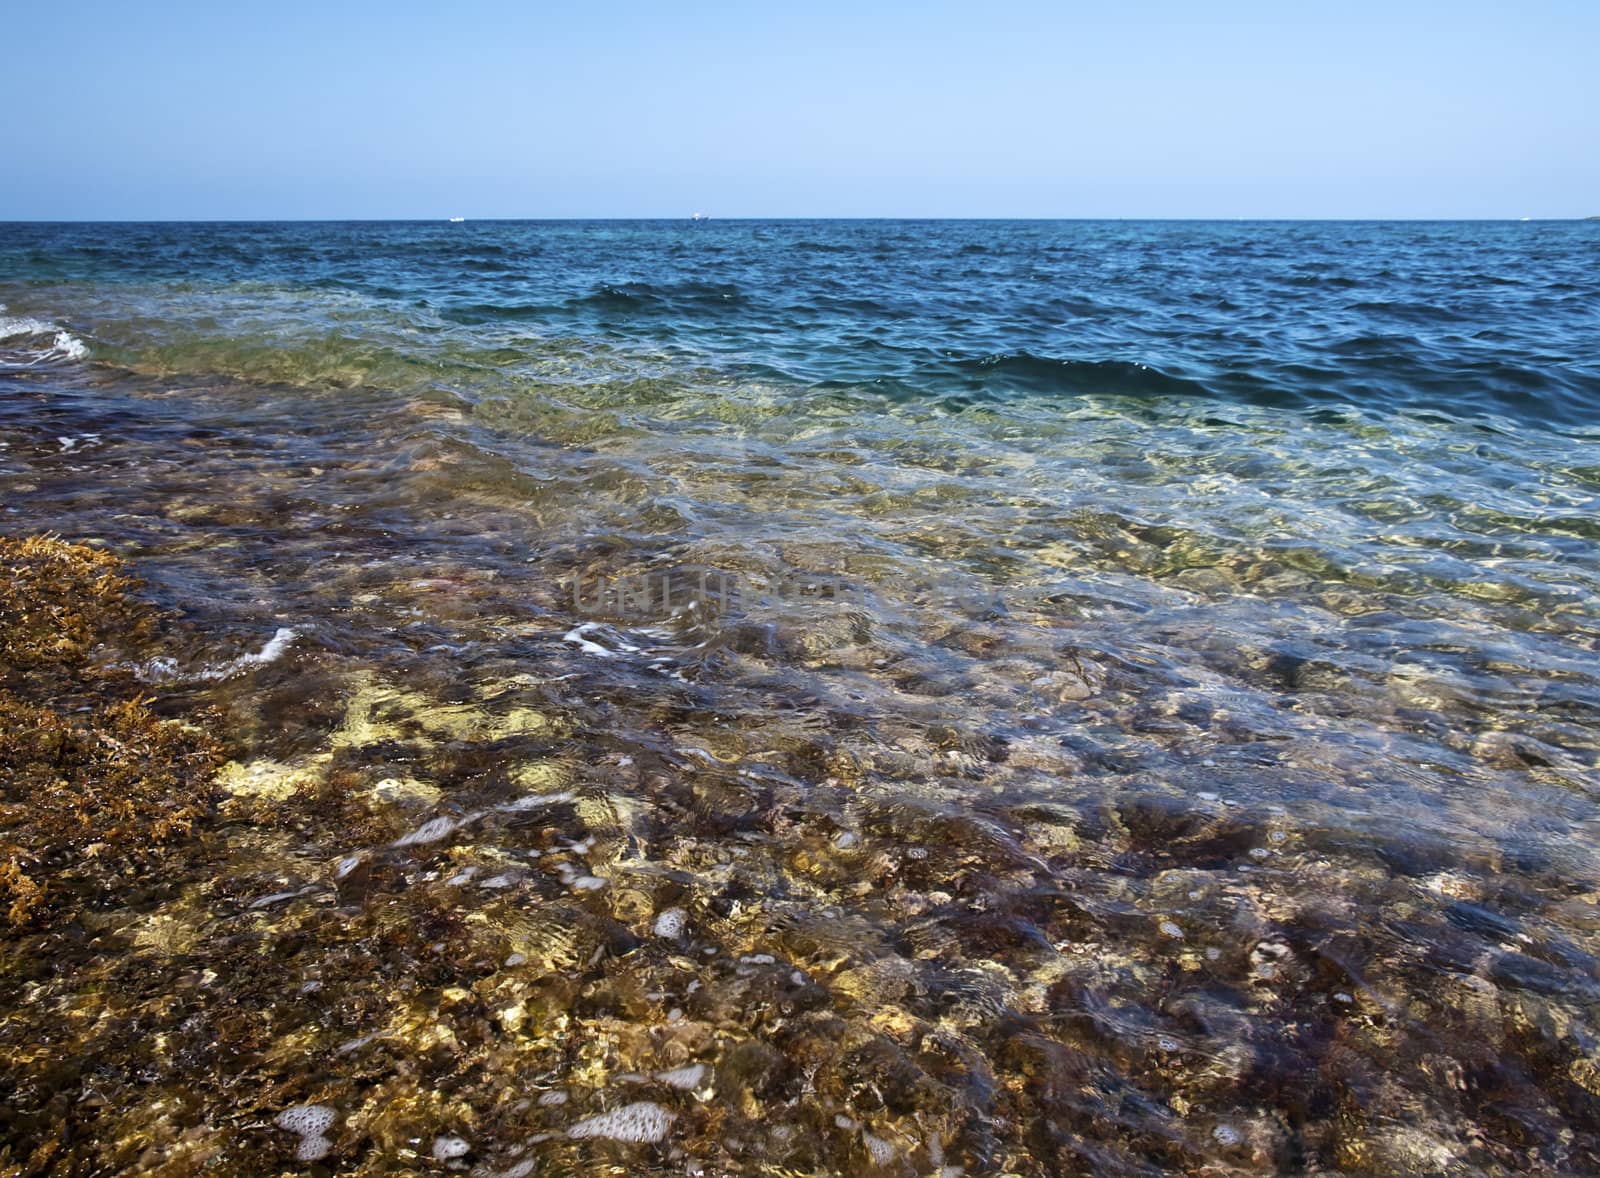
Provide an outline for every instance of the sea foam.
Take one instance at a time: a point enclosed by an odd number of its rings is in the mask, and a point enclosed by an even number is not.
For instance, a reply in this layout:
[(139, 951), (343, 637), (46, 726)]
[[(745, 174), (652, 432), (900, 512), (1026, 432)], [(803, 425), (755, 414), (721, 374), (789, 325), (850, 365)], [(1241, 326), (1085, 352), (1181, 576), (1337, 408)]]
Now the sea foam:
[[(27, 367), (40, 363), (84, 360), (90, 352), (84, 342), (56, 324), (30, 317), (0, 315), (0, 364)], [(0, 313), (6, 308), (0, 304)]]

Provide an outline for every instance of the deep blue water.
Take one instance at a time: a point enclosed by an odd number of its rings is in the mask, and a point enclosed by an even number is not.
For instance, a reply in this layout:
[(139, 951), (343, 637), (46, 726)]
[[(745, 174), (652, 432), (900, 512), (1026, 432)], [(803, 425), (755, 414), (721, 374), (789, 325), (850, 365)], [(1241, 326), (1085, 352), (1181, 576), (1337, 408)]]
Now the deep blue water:
[[(1600, 223), (1487, 223), (710, 221), (706, 222), (572, 222), (15, 225), (0, 227), (0, 300), (37, 318), (84, 319), (77, 297), (127, 287), (164, 292), (173, 331), (265, 288), (352, 295), (461, 347), (502, 340), (508, 332), (604, 341), (798, 385), (866, 386), (902, 396), (997, 402), (1016, 395), (1195, 395), (1287, 407), (1428, 410), (1582, 429), (1600, 421)], [(160, 340), (160, 326), (123, 335), (103, 324), (119, 345), (137, 351)], [(277, 332), (301, 320), (309, 332), (324, 304), (309, 299)]]

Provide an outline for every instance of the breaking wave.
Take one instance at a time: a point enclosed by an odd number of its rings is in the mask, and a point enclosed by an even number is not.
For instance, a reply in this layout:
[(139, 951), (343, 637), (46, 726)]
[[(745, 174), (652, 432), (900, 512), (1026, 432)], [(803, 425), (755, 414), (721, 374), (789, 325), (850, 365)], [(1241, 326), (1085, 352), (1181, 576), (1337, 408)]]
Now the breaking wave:
[(89, 349), (83, 341), (58, 325), (32, 317), (6, 315), (4, 306), (0, 304), (0, 366), (9, 368), (28, 367), (51, 362), (73, 362), (88, 359)]

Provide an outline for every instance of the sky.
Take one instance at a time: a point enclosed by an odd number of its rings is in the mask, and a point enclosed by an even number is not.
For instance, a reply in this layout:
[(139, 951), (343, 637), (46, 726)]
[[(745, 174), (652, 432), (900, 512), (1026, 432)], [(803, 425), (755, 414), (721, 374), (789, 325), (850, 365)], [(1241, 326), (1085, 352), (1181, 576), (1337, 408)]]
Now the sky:
[(37, 28), (15, 15), (0, 84), (0, 220), (520, 217), (1033, 217), (1536, 218), (1600, 215), (1600, 4), (1594, 0), (1166, 2), (810, 0), (806, 3), (544, 3), (539, 0), (284, 0), (59, 2)]

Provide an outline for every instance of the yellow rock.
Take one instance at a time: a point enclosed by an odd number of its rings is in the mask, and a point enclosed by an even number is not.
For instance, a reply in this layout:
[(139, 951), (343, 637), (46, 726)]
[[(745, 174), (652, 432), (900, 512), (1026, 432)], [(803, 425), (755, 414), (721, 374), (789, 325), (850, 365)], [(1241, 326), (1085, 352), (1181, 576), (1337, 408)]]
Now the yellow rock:
[(132, 939), (136, 946), (153, 950), (162, 954), (173, 955), (189, 952), (197, 940), (195, 930), (184, 922), (169, 915), (153, 915), (139, 925)]
[(399, 778), (387, 778), (376, 783), (368, 793), (374, 802), (422, 807), (435, 805), (442, 798), (442, 791), (430, 784), (409, 777)]
[(219, 769), (215, 781), (218, 787), (235, 797), (249, 797), (270, 800), (285, 800), (304, 788), (320, 783), (329, 757), (317, 756), (297, 764), (261, 759), (245, 764), (235, 761), (228, 762)]
[(553, 761), (528, 762), (512, 772), (511, 779), (515, 784), (536, 792), (554, 792), (563, 788), (568, 778), (568, 771), (564, 765)]
[(1593, 1059), (1581, 1057), (1573, 1060), (1569, 1066), (1568, 1073), (1570, 1079), (1591, 1094), (1600, 1095), (1600, 1065)]

